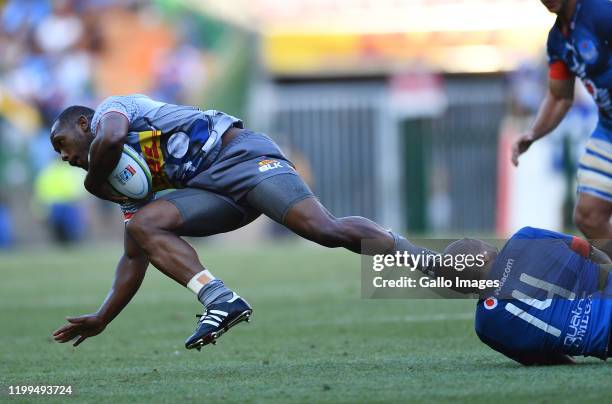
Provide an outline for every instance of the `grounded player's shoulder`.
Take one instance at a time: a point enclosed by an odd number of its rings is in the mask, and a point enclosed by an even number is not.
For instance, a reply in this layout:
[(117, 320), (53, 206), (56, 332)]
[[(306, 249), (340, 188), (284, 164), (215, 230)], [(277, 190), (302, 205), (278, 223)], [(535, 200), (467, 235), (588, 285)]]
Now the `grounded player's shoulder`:
[(539, 228), (529, 226), (525, 226), (517, 231), (513, 236), (513, 238), (537, 238), (542, 235), (546, 234), (547, 230), (546, 230)]
[(571, 240), (573, 236), (566, 234), (557, 232), (550, 230), (527, 226), (522, 228), (513, 235), (512, 238), (517, 239), (564, 239)]

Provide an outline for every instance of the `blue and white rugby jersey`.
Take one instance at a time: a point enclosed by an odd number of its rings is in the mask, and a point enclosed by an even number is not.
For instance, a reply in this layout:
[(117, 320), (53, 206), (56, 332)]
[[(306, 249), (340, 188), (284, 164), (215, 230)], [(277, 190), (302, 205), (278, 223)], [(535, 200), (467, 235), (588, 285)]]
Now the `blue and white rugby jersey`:
[(602, 291), (598, 290), (600, 267), (587, 258), (589, 247), (585, 240), (546, 230), (527, 227), (520, 230), (508, 241), (497, 257), (488, 279), (500, 280), (500, 287), (488, 291), (485, 297), (477, 303), (475, 327), (478, 337), (493, 349), (519, 362), (528, 364), (531, 356), (546, 354), (559, 354), (593, 356), (606, 360), (608, 354), (608, 343), (612, 318), (612, 283), (608, 279), (607, 287)]
[(578, 0), (575, 11), (566, 36), (562, 31), (558, 20), (549, 32), (547, 43), (547, 51), (552, 78), (566, 78), (567, 71), (580, 78), (598, 106), (601, 120), (612, 129), (612, 99), (611, 95), (612, 85), (612, 0)]
[(612, 202), (612, 4), (611, 0), (578, 0), (568, 32), (562, 32), (558, 19), (550, 31), (547, 43), (547, 50), (550, 68), (550, 78), (555, 79), (567, 79), (573, 76), (579, 77), (597, 104), (599, 113), (599, 123), (587, 143), (585, 152), (580, 159), (577, 176), (579, 193), (585, 193)]

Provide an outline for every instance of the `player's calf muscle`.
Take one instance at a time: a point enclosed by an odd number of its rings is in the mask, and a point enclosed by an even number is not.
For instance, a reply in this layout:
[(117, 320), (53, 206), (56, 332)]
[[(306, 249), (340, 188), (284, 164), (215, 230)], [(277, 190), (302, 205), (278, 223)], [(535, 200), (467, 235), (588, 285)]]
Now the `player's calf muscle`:
[(301, 229), (305, 237), (325, 247), (332, 248), (343, 247), (357, 253), (361, 253), (361, 244), (363, 240), (381, 240), (385, 252), (390, 250), (393, 246), (393, 238), (383, 229), (378, 225), (368, 219), (361, 217), (353, 217), (337, 218), (329, 217), (324, 219), (307, 221)]

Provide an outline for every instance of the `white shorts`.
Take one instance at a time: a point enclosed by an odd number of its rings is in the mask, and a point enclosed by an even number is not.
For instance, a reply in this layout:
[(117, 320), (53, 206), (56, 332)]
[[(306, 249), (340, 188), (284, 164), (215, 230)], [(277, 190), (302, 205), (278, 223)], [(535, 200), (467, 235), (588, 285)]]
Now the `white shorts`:
[(577, 178), (578, 185), (577, 192), (588, 194), (607, 201), (612, 202), (612, 142), (599, 136), (592, 136), (587, 142), (585, 151), (580, 160), (578, 165)]

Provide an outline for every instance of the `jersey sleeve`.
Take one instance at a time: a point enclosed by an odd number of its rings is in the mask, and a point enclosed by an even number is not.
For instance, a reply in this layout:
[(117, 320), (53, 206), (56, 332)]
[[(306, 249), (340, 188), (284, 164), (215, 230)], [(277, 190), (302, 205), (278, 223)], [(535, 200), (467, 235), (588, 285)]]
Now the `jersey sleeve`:
[(96, 135), (97, 133), (98, 126), (103, 116), (108, 113), (113, 112), (119, 113), (125, 116), (130, 123), (139, 115), (140, 111), (138, 103), (130, 96), (113, 96), (106, 99), (98, 106), (92, 119), (91, 128), (93, 134)]
[(549, 64), (549, 78), (556, 80), (568, 80), (572, 78), (572, 73), (564, 62), (560, 60), (555, 60)]
[(576, 236), (573, 236), (570, 243), (570, 248), (577, 253), (582, 256), (586, 258), (590, 256), (591, 251), (591, 247), (590, 243), (586, 240)]
[(549, 68), (549, 78), (556, 80), (569, 80), (573, 75), (567, 65), (560, 55), (558, 49), (560, 42), (559, 33), (557, 28), (553, 27), (549, 33), (547, 41), (547, 56)]
[(591, 251), (590, 243), (586, 240), (579, 237), (544, 229), (540, 229), (531, 227), (524, 227), (515, 234), (512, 238), (521, 239), (559, 239), (564, 241), (569, 248), (583, 257), (588, 258)]

